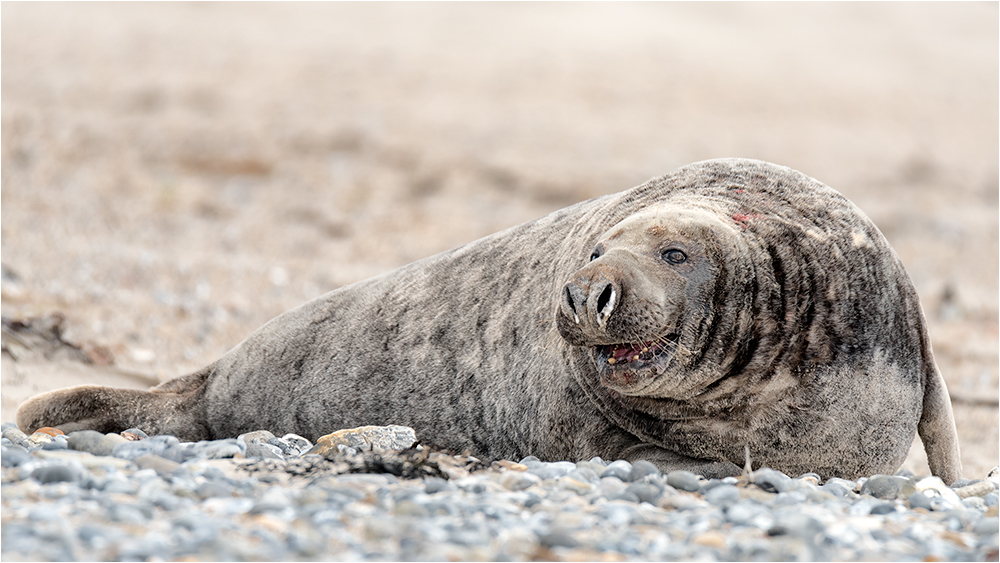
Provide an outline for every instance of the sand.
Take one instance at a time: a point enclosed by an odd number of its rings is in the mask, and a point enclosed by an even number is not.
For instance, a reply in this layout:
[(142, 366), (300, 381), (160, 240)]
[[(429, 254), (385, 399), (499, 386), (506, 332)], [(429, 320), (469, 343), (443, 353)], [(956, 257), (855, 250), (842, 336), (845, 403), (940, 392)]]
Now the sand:
[[(998, 463), (998, 68), (997, 3), (677, 4), (2, 4), (2, 89), (2, 311), (7, 320), (63, 314), (63, 338), (81, 347), (97, 365), (37, 354), (3, 354), (2, 420), (12, 421), (17, 403), (39, 391), (83, 382), (143, 386), (192, 371), (213, 361), (273, 316), (318, 295), (593, 196), (619, 191), (693, 161), (728, 156), (759, 158), (794, 167), (840, 190), (869, 214), (897, 250), (921, 296), (938, 362), (952, 391), (967, 475), (980, 477)], [(905, 467), (926, 472), (917, 446)]]

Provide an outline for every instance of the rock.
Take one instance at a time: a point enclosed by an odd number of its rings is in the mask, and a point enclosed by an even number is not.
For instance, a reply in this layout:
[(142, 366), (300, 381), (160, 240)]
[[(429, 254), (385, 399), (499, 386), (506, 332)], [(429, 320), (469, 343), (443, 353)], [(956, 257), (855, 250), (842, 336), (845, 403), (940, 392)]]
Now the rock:
[(762, 489), (768, 492), (779, 493), (787, 492), (790, 486), (791, 478), (781, 472), (768, 468), (762, 468), (753, 472), (752, 482)]
[(821, 491), (827, 492), (839, 498), (849, 498), (853, 493), (846, 487), (839, 483), (832, 483), (828, 482), (820, 486)]
[(543, 480), (555, 480), (567, 475), (576, 469), (576, 464), (569, 462), (540, 462), (536, 464), (526, 464), (528, 468), (527, 472), (538, 476)]
[(616, 460), (608, 465), (606, 469), (599, 474), (600, 478), (609, 477), (615, 477), (624, 482), (629, 482), (632, 469), (632, 465), (628, 461), (622, 460)]
[(701, 487), (701, 483), (697, 475), (689, 471), (681, 470), (675, 470), (667, 474), (666, 483), (676, 489), (688, 492), (695, 492), (699, 491)]
[(575, 548), (580, 546), (580, 542), (577, 540), (568, 532), (560, 530), (556, 530), (540, 534), (538, 537), (539, 544), (546, 547), (558, 547)]
[(246, 443), (244, 454), (246, 458), (261, 458), (284, 459), (281, 450), (275, 446), (267, 443), (255, 442), (251, 441)]
[(528, 488), (532, 486), (541, 484), (542, 480), (538, 475), (524, 471), (503, 471), (500, 476), (499, 483), (505, 488), (512, 491), (520, 491)]
[(881, 499), (897, 499), (904, 491), (904, 487), (908, 484), (908, 479), (896, 476), (880, 475), (875, 475), (868, 479), (862, 486), (859, 493), (863, 495), (869, 495)]
[(633, 482), (628, 485), (626, 489), (626, 493), (631, 493), (641, 502), (646, 502), (655, 505), (662, 494), (662, 488), (648, 482)]
[(971, 482), (963, 487), (957, 487), (954, 483), (952, 487), (955, 492), (960, 498), (977, 497), (981, 497), (993, 492), (996, 490), (992, 482), (982, 480), (984, 481)]
[(927, 510), (932, 510), (931, 499), (922, 492), (917, 491), (908, 496), (907, 501), (911, 509), (920, 508)]
[(180, 466), (178, 463), (161, 457), (156, 455), (148, 454), (135, 459), (134, 462), (139, 469), (153, 469), (159, 476), (164, 477), (168, 476)]
[(190, 446), (191, 451), (196, 457), (208, 460), (232, 458), (237, 455), (243, 455), (245, 445), (241, 444), (234, 438), (220, 440), (202, 441), (195, 443)]
[(931, 503), (935, 510), (946, 510), (963, 506), (962, 500), (955, 491), (943, 483), (941, 479), (937, 477), (925, 477), (913, 485), (915, 490), (921, 492), (931, 499)]
[(571, 491), (579, 495), (585, 495), (591, 491), (594, 488), (588, 483), (580, 481), (568, 475), (558, 478), (558, 485), (561, 489)]
[[(435, 477), (427, 477), (424, 482), (426, 494), (432, 494), (444, 491), (453, 491), (457, 489), (450, 481)], [(505, 485), (504, 484), (501, 480), (501, 485)]]
[(660, 474), (659, 469), (652, 463), (646, 460), (637, 460), (632, 466), (628, 480), (631, 481), (639, 481), (650, 475), (656, 476)]
[(76, 482), (81, 480), (84, 476), (86, 471), (68, 464), (58, 463), (42, 466), (35, 469), (31, 472), (31, 478), (42, 484), (61, 482)]
[(882, 515), (891, 513), (896, 512), (896, 507), (893, 503), (889, 502), (881, 502), (883, 503), (878, 503), (873, 506), (868, 514), (875, 515)]
[(237, 442), (242, 442), (243, 444), (260, 443), (266, 443), (270, 440), (275, 438), (274, 434), (266, 430), (259, 430), (242, 434), (237, 437)]
[(40, 448), (54, 439), (52, 435), (42, 432), (36, 432), (27, 437), (26, 441), (30, 444), (27, 448)]
[(114, 448), (125, 440), (119, 442), (102, 433), (91, 430), (83, 430), (70, 433), (67, 440), (67, 444), (70, 449), (80, 451), (85, 451), (97, 456), (108, 456), (112, 455)]
[(26, 434), (18, 429), (16, 426), (7, 426), (2, 433), (2, 437), (9, 440), (14, 444), (26, 448), (30, 448), (31, 445)]
[(167, 444), (161, 441), (154, 441), (149, 438), (144, 440), (127, 442), (116, 445), (112, 450), (112, 455), (117, 458), (133, 461), (145, 455), (160, 455), (167, 448)]
[(2, 467), (6, 468), (17, 467), (26, 462), (32, 459), (32, 455), (23, 447), (16, 445), (11, 445), (9, 446), (3, 446), (0, 452), (0, 459), (2, 459)]
[(283, 436), (281, 439), (291, 444), (296, 448), (297, 448), (300, 454), (309, 451), (314, 445), (307, 439), (301, 436), (290, 433)]
[(341, 430), (324, 436), (318, 439), (316, 445), (306, 453), (323, 455), (334, 454), (338, 452), (338, 445), (362, 450), (379, 451), (400, 451), (410, 448), (416, 441), (415, 431), (411, 428), (402, 426), (394, 425), (390, 426), (370, 426)]
[(131, 428), (121, 432), (120, 435), (124, 439), (128, 441), (133, 441), (144, 440), (149, 438), (147, 434), (140, 429), (136, 428)]
[(725, 509), (729, 508), (739, 502), (741, 498), (739, 491), (734, 485), (722, 484), (711, 489), (703, 495), (706, 501), (715, 506)]
[(292, 456), (299, 456), (300, 450), (291, 443), (281, 438), (273, 438), (267, 441), (267, 445), (268, 445), (278, 448), (280, 454), (285, 457)]

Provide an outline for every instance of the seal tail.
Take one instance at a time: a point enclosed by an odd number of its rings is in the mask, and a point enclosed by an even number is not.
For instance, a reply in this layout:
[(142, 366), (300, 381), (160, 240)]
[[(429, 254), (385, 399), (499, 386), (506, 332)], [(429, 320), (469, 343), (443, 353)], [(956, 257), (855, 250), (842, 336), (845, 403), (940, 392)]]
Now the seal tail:
[(950, 484), (961, 478), (962, 470), (959, 446), (955, 421), (950, 399), (945, 382), (934, 362), (930, 360), (930, 369), (925, 382), (922, 412), (918, 427), (918, 432), (926, 452), (931, 473), (941, 478), (946, 484)]
[(105, 433), (118, 432), (130, 428), (140, 428), (149, 435), (170, 434), (186, 441), (209, 439), (210, 434), (198, 412), (200, 390), (207, 374), (197, 373), (164, 384), (147, 391), (86, 385), (67, 388), (40, 394), (22, 403), (18, 409), (16, 419), (18, 427), (28, 434), (48, 425), (67, 433), (78, 430), (89, 429)]

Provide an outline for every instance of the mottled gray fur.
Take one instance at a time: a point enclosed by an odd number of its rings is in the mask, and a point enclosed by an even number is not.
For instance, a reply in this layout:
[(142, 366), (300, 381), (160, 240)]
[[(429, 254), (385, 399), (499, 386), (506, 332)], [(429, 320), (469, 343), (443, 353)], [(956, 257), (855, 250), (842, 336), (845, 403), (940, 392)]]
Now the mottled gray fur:
[(214, 364), (145, 392), (85, 386), (43, 394), (22, 404), (17, 424), (27, 431), (43, 426), (116, 432), (133, 426), (190, 440), (231, 437), (257, 428), (315, 438), (344, 427), (396, 424), (412, 426), (423, 441), (490, 459), (535, 455), (543, 459), (651, 459), (664, 469), (687, 468), (709, 475), (739, 474), (747, 448), (754, 467), (769, 466), (791, 474), (807, 472), (851, 478), (897, 470), (918, 430), (934, 473), (951, 483), (961, 475), (957, 438), (946, 386), (936, 367), (916, 294), (897, 256), (871, 221), (839, 193), (791, 169), (758, 161), (729, 159), (696, 163), (627, 191), (587, 201), (388, 273), (333, 291), (273, 319)]

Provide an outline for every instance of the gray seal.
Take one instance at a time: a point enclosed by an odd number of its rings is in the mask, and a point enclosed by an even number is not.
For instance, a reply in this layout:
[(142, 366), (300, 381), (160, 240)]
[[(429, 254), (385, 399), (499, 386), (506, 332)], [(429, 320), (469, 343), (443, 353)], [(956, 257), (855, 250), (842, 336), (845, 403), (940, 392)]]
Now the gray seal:
[(854, 205), (830, 187), (788, 168), (753, 160), (727, 159), (696, 163), (627, 191), (586, 201), (385, 274), (335, 290), (271, 320), (214, 364), (146, 391), (83, 386), (50, 392), (27, 400), (18, 410), (17, 424), (27, 432), (42, 426), (110, 432), (132, 427), (191, 440), (231, 437), (261, 428), (315, 438), (342, 428), (392, 424), (412, 426), (423, 441), (488, 459), (536, 457), (543, 459), (649, 459), (664, 470), (689, 469), (711, 477), (739, 474), (746, 461), (795, 475), (807, 472), (849, 478), (896, 471), (919, 431), (933, 473), (950, 483), (961, 476), (958, 442), (948, 393), (933, 358), (917, 295), (897, 256), (872, 222)]

